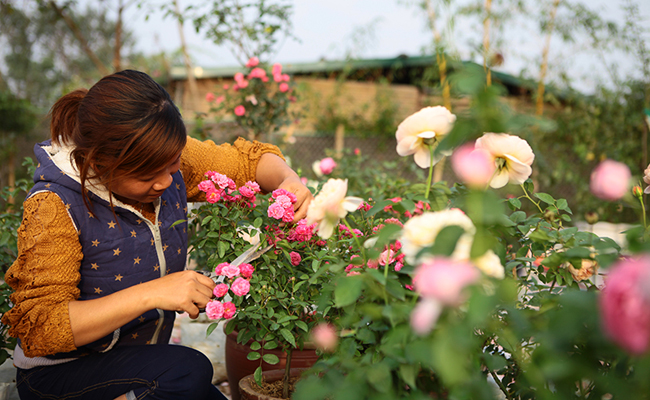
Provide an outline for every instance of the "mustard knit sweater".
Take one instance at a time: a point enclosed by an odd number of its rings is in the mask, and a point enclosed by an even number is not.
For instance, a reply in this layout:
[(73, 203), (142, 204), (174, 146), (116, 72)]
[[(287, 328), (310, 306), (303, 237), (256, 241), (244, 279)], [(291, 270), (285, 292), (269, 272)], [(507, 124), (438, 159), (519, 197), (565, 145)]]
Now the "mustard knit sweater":
[[(2, 323), (10, 326), (9, 334), (20, 339), (25, 345), (21, 346), (28, 357), (42, 356), (75, 350), (74, 342), (68, 312), (68, 303), (79, 296), (77, 285), (80, 280), (79, 266), (83, 257), (82, 247), (76, 230), (62, 200), (53, 192), (40, 192), (25, 201), (22, 224), (18, 230), (18, 257), (5, 275), (5, 280), (15, 291), (11, 296), (14, 307), (2, 316)], [(205, 201), (205, 194), (198, 189), (198, 184), (203, 180), (205, 171), (216, 171), (226, 175), (235, 181), (238, 187), (255, 180), (257, 165), (261, 156), (266, 152), (282, 156), (278, 148), (271, 145), (247, 141), (240, 137), (233, 145), (227, 144), (217, 145), (211, 141), (202, 142), (188, 137), (187, 144), (181, 156), (181, 170), (186, 184), (188, 202)], [(154, 210), (152, 206), (143, 210), (143, 215), (155, 222)]]

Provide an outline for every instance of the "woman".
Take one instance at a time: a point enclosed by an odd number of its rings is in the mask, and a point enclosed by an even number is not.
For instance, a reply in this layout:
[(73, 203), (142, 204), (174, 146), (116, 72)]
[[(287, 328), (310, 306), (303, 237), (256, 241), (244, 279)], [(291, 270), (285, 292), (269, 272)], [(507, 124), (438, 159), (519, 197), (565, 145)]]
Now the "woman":
[(212, 366), (205, 356), (192, 349), (168, 344), (176, 312), (187, 312), (193, 319), (212, 297), (213, 280), (193, 271), (185, 270), (187, 240), (186, 223), (174, 224), (186, 218), (187, 201), (204, 201), (197, 186), (206, 171), (214, 170), (233, 178), (239, 186), (254, 179), (265, 192), (281, 187), (297, 194), (296, 220), (303, 218), (312, 195), (274, 146), (239, 139), (232, 145), (217, 146), (212, 141), (201, 142), (187, 137), (182, 118), (166, 91), (146, 74), (128, 70), (105, 77), (88, 90), (76, 90), (58, 100), (51, 110), (51, 139), (34, 147), (39, 164), (34, 177), (35, 184), (24, 204), (23, 220), (18, 232), (19, 256), (4, 277), (15, 292), (12, 296), (13, 308), (2, 317), (2, 322), (11, 326), (10, 334), (20, 340), (13, 357), (17, 370), (17, 386), (21, 399), (219, 399), (224, 397), (211, 383)]

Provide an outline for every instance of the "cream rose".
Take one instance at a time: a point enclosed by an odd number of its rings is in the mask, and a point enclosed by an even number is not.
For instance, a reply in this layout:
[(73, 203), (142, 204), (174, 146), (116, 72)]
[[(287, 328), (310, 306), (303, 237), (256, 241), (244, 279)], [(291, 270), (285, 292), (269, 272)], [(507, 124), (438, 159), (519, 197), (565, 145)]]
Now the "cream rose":
[(444, 137), (452, 130), (456, 118), (457, 117), (444, 107), (440, 106), (434, 107), (426, 107), (406, 118), (398, 127), (396, 134), (397, 145), (396, 150), (400, 156), (414, 155), (414, 160), (419, 167), (424, 168), (428, 168), (439, 161), (443, 155), (450, 155), (452, 152), (447, 152), (441, 153), (431, 160), (430, 146), (435, 148)]
[(488, 151), (492, 155), (497, 169), (490, 183), (491, 188), (500, 188), (504, 186), (508, 183), (521, 184), (526, 181), (532, 172), (531, 166), (535, 157), (531, 147), (525, 140), (513, 135), (509, 135), (504, 133), (486, 133), (480, 138), (476, 140), (475, 147), (478, 149), (483, 149)]
[(347, 180), (337, 179), (329, 179), (323, 186), (321, 190), (310, 204), (307, 213), (307, 225), (318, 223), (318, 235), (325, 239), (329, 238), (332, 234), (340, 219), (345, 217), (347, 213), (355, 211), (361, 204), (363, 200), (357, 197), (346, 196), (347, 192)]

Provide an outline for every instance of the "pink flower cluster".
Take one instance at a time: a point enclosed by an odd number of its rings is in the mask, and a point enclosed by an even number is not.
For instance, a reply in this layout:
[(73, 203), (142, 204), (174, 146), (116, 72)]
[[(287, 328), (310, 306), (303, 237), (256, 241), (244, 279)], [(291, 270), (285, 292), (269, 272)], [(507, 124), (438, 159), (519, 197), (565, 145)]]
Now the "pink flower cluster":
[(235, 304), (229, 301), (222, 301), (224, 297), (230, 291), (236, 296), (244, 296), (250, 292), (250, 284), (249, 280), (252, 276), (254, 272), (254, 268), (251, 264), (245, 263), (239, 266), (235, 266), (228, 263), (222, 263), (215, 267), (215, 273), (216, 275), (225, 277), (227, 283), (223, 283), (217, 284), (213, 290), (213, 293), (216, 299), (209, 302), (206, 306), (206, 315), (211, 319), (230, 319), (236, 314), (236, 308)]
[[(411, 212), (407, 210), (403, 213), (405, 217), (410, 218), (416, 215), (420, 215), (425, 211), (429, 211), (431, 208), (430, 204), (426, 203), (422, 201), (418, 201), (415, 205), (415, 209)], [(398, 211), (394, 210), (392, 205), (384, 206), (384, 211), (389, 212), (399, 215)], [(396, 197), (389, 199), (394, 203), (398, 203), (402, 201), (402, 197)]]
[[(242, 202), (252, 208), (255, 206), (256, 194), (260, 193), (261, 189), (257, 183), (249, 181), (237, 190), (235, 182), (225, 175), (217, 173), (213, 171), (209, 171), (205, 174), (208, 179), (199, 183), (198, 188), (202, 191), (206, 193), (206, 200), (211, 203), (215, 203), (221, 200), (232, 202)], [(235, 193), (236, 189), (239, 193)]]
[(293, 205), (297, 200), (296, 195), (283, 189), (276, 189), (272, 194), (267, 213), (269, 217), (286, 222), (292, 222), (294, 218), (294, 210)]
[[(394, 270), (398, 272), (401, 270), (404, 265), (404, 261), (405, 255), (400, 252), (401, 246), (402, 246), (400, 241), (396, 241), (396, 242), (386, 247), (379, 256), (379, 258), (369, 260), (365, 266), (372, 269), (377, 269), (381, 266), (389, 266), (394, 263)], [(364, 266), (351, 263), (345, 269), (348, 276), (356, 275), (360, 274)], [(352, 255), (350, 261), (361, 256), (358, 255)]]

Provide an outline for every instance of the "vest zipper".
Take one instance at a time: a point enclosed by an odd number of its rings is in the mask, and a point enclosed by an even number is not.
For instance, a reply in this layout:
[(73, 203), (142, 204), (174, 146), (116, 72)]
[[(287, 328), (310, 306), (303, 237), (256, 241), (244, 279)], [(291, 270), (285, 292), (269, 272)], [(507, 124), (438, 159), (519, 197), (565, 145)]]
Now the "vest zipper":
[[(155, 223), (153, 223), (143, 216), (142, 217), (149, 227), (152, 232), (159, 262), (160, 277), (164, 277), (166, 274), (166, 261), (164, 255), (162, 240), (158, 223), (160, 200), (157, 200), (158, 204), (154, 204), (155, 208)], [(158, 338), (164, 323), (164, 311), (160, 309), (156, 309), (159, 315), (158, 323), (151, 339), (150, 344), (157, 344)]]

